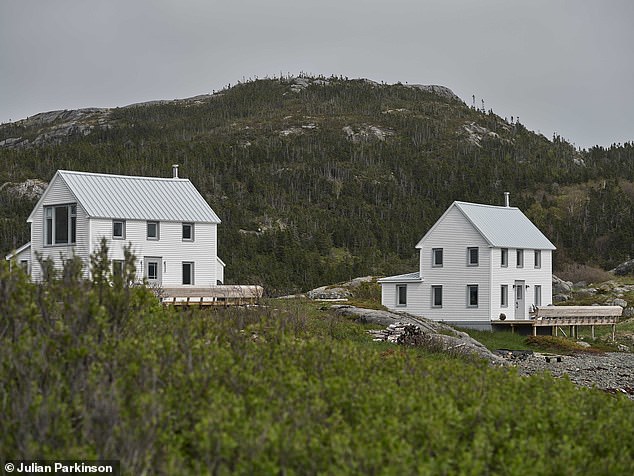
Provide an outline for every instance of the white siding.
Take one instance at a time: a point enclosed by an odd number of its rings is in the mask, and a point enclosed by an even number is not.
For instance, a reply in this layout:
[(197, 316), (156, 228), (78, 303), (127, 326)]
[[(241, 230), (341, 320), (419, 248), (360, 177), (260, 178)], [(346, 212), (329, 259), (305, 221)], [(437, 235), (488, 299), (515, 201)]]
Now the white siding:
[[(32, 277), (34, 281), (40, 281), (42, 277), (42, 270), (36, 257), (38, 253), (44, 258), (50, 258), (54, 261), (56, 269), (60, 270), (62, 266), (62, 261), (71, 257), (73, 252), (84, 260), (85, 273), (87, 277), (89, 260), (87, 220), (85, 211), (77, 201), (64, 182), (56, 175), (47, 189), (43, 198), (38, 204), (32, 214), (33, 220), (31, 226), (31, 243)], [(77, 214), (76, 245), (64, 245), (44, 246), (44, 220), (43, 211), (45, 206), (66, 204), (77, 203)]]
[[(419, 282), (409, 282), (397, 283), (391, 282), (382, 284), (382, 301), (383, 305), (392, 310), (406, 312), (417, 315), (421, 315), (417, 311), (423, 306), (422, 297), (422, 291), (423, 283)], [(407, 286), (407, 306), (397, 306), (397, 286)]]
[(125, 240), (112, 239), (112, 219), (93, 218), (89, 221), (92, 235), (91, 245), (93, 250), (98, 249), (102, 236), (108, 240), (109, 256), (111, 260), (122, 260), (124, 256), (124, 247), (132, 242), (132, 250), (137, 260), (137, 277), (143, 277), (144, 271), (144, 265), (143, 260), (145, 256), (158, 257), (162, 258), (163, 266), (161, 271), (162, 287), (173, 287), (182, 286), (182, 262), (194, 262), (194, 286), (217, 285), (218, 275), (217, 252), (217, 225), (210, 223), (194, 223), (194, 241), (182, 241), (182, 222), (160, 222), (159, 229), (159, 240), (148, 240), (146, 236), (146, 221), (132, 220), (126, 220)]
[[(528, 311), (531, 305), (535, 303), (535, 285), (542, 285), (542, 305), (552, 304), (552, 250), (541, 250), (541, 268), (534, 268), (534, 250), (524, 250), (524, 268), (517, 268), (517, 249), (513, 248), (508, 249), (508, 267), (501, 267), (501, 248), (491, 249), (492, 255), (491, 280), (491, 320), (498, 320), (501, 313), (505, 314), (507, 319), (514, 319), (515, 312), (514, 303), (513, 286), (516, 280), (523, 280), (528, 287), (525, 293), (525, 308), (523, 314), (526, 320), (529, 316)], [(501, 300), (500, 293), (501, 285), (507, 285), (509, 294), (508, 307), (502, 308), (500, 304)]]

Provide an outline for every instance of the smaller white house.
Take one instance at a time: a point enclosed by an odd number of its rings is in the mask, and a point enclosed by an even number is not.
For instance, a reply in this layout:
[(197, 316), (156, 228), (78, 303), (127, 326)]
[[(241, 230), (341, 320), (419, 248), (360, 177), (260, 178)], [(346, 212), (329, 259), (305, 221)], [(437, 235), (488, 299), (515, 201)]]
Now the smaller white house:
[(459, 326), (491, 330), (491, 325), (499, 321), (528, 320), (530, 307), (552, 305), (552, 253), (556, 248), (518, 208), (509, 206), (507, 193), (505, 206), (495, 206), (455, 201), (416, 245), (420, 252), (420, 267), (418, 272), (383, 278), (378, 281), (382, 286), (382, 304), (392, 310), (402, 311)]
[(120, 272), (123, 264), (125, 247), (130, 244), (137, 261), (137, 275), (146, 279), (151, 284), (164, 287), (214, 286), (224, 281), (224, 264), (217, 255), (217, 229), (220, 219), (189, 180), (178, 177), (178, 166), (173, 166), (173, 177), (165, 178), (114, 175), (58, 170), (27, 220), (31, 225), (31, 241), (6, 257), (22, 265), (36, 282), (42, 280), (42, 270), (36, 257), (51, 258), (58, 269), (62, 268), (63, 261), (75, 255), (83, 259), (86, 277), (90, 276), (90, 256), (100, 245), (102, 238), (106, 239), (114, 273)]

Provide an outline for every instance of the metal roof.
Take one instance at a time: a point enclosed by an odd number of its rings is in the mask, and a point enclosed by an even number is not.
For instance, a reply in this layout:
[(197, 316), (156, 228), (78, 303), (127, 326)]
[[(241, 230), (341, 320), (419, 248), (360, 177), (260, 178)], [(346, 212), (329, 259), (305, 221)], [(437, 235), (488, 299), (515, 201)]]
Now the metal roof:
[(422, 278), (420, 276), (420, 272), (414, 272), (410, 273), (382, 278), (376, 281), (380, 283), (387, 282), (401, 282), (422, 281)]
[(128, 176), (91, 173), (59, 170), (58, 174), (90, 217), (142, 220), (200, 222), (213, 223), (220, 223), (220, 219), (190, 181), (182, 178), (163, 178)]
[(491, 246), (503, 248), (519, 248), (552, 250), (557, 249), (530, 220), (517, 207), (495, 206), (455, 201), (454, 204), (480, 233)]

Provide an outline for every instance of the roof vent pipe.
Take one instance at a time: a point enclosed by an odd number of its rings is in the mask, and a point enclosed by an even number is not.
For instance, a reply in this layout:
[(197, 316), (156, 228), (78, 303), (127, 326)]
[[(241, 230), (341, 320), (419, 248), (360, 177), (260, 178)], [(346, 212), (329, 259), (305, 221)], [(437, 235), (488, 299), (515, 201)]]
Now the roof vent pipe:
[(510, 207), (510, 192), (504, 192), (505, 206), (506, 207)]
[(179, 165), (177, 164), (173, 164), (172, 167), (173, 174), (173, 178), (179, 178), (178, 171)]

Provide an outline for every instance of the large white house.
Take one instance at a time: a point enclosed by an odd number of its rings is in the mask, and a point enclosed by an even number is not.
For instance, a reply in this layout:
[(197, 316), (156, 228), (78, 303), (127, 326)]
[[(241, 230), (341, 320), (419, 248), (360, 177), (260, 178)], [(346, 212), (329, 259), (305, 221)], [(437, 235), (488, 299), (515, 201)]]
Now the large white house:
[(418, 272), (380, 279), (383, 305), (392, 310), (403, 311), (416, 315), (465, 327), (487, 329), (500, 320), (525, 320), (529, 318), (529, 310), (532, 305), (543, 306), (552, 304), (552, 252), (556, 248), (518, 208), (509, 206), (507, 194), (505, 206), (494, 206), (455, 201), (416, 245), (420, 252), (420, 267)]
[(51, 258), (57, 268), (62, 268), (62, 261), (76, 255), (84, 261), (86, 277), (89, 277), (89, 257), (100, 245), (102, 238), (106, 238), (114, 273), (121, 269), (124, 257), (124, 247), (130, 243), (137, 260), (137, 275), (146, 279), (151, 284), (168, 287), (221, 285), (224, 279), (224, 263), (217, 257), (217, 229), (220, 219), (189, 180), (178, 177), (178, 166), (174, 166), (171, 178), (125, 176), (58, 170), (27, 220), (31, 225), (31, 241), (6, 257), (15, 260), (28, 271), (34, 281), (42, 280), (42, 270), (36, 257)]

